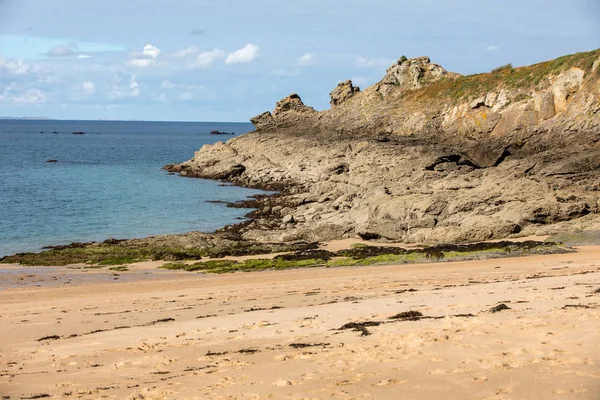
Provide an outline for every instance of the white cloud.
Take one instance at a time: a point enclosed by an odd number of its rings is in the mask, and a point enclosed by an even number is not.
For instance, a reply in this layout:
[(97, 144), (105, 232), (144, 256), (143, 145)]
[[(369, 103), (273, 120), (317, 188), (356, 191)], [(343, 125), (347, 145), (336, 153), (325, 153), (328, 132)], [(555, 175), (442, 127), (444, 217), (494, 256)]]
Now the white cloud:
[(487, 46), (486, 51), (496, 51), (500, 50), (500, 47), (493, 45), (488, 47)]
[(186, 84), (180, 84), (172, 82), (169, 80), (165, 80), (160, 83), (160, 88), (169, 90), (173, 90), (177, 89), (189, 92), (192, 91), (196, 91), (203, 90), (207, 89), (205, 87), (200, 85)]
[(161, 83), (160, 87), (164, 89), (175, 89), (179, 87), (180, 85), (175, 84), (169, 81), (170, 80), (166, 80), (162, 82)]
[(355, 61), (356, 66), (360, 67), (364, 67), (368, 68), (373, 67), (387, 67), (393, 64), (394, 64), (395, 60), (385, 59), (386, 58), (369, 59), (364, 57), (360, 57)]
[(308, 54), (305, 54), (298, 59), (298, 64), (302, 66), (311, 66), (315, 64), (315, 58), (314, 54), (310, 53), (306, 53)]
[(136, 80), (135, 77), (135, 75), (132, 75), (129, 81), (129, 84), (130, 92), (133, 97), (137, 97), (140, 93), (139, 85)]
[(86, 94), (90, 95), (95, 93), (96, 92), (96, 88), (94, 83), (90, 81), (84, 81), (81, 86), (81, 90)]
[(126, 65), (132, 67), (136, 67), (143, 68), (151, 66), (155, 64), (157, 60), (145, 58), (134, 58), (127, 61)]
[(199, 49), (197, 47), (193, 46), (192, 47), (188, 47), (188, 48), (177, 51), (171, 55), (175, 58), (185, 58), (193, 56), (199, 53)]
[(74, 42), (71, 42), (65, 45), (58, 45), (48, 51), (44, 54), (50, 57), (69, 57), (86, 58), (90, 57), (85, 55), (80, 52), (78, 44)]
[(0, 102), (11, 103), (41, 103), (46, 102), (48, 96), (44, 92), (38, 89), (29, 89), (22, 93), (18, 94), (14, 94), (15, 88), (6, 88), (0, 95)]
[(77, 55), (78, 51), (74, 48), (68, 45), (57, 45), (46, 53), (48, 56), (53, 57), (61, 57), (72, 56)]
[(144, 46), (143, 51), (134, 51), (129, 54), (129, 59), (126, 63), (127, 66), (134, 67), (138, 67), (142, 68), (151, 66), (156, 64), (157, 59), (161, 53), (160, 49), (150, 44)]
[(169, 102), (168, 98), (167, 98), (166, 94), (162, 93), (164, 94), (160, 94), (160, 96), (155, 96), (155, 99), (159, 101), (164, 104), (168, 104)]
[(51, 72), (27, 63), (17, 59), (9, 59), (4, 58), (0, 54), (0, 102), (18, 104), (45, 103), (49, 97), (47, 89), (49, 84), (53, 82)]
[(250, 43), (243, 48), (229, 54), (226, 59), (226, 64), (232, 64), (249, 63), (255, 60), (258, 56), (259, 48), (255, 45)]
[(23, 75), (27, 75), (35, 72), (35, 68), (30, 65), (25, 63), (21, 60), (7, 59), (3, 58), (0, 54), (0, 77), (8, 76)]
[(218, 59), (223, 58), (225, 54), (223, 50), (217, 49), (207, 52), (203, 52), (198, 54), (192, 65), (193, 68), (197, 68), (204, 69), (208, 68)]
[(108, 96), (110, 98), (123, 98), (138, 97), (140, 94), (140, 89), (139, 85), (136, 80), (136, 76), (132, 75), (129, 80), (128, 86), (113, 85)]
[(185, 92), (183, 93), (181, 93), (180, 98), (182, 100), (190, 100), (194, 98), (194, 94), (193, 93)]
[(143, 55), (150, 58), (155, 59), (160, 55), (161, 51), (161, 50), (156, 47), (152, 45), (145, 45), (143, 51)]

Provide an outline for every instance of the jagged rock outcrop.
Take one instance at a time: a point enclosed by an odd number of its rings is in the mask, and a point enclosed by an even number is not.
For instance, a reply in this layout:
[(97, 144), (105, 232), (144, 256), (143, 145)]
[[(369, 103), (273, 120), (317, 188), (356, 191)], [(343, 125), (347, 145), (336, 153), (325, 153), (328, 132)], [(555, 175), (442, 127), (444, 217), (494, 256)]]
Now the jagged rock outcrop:
[(407, 90), (412, 90), (417, 89), (446, 77), (456, 77), (460, 74), (452, 74), (439, 65), (431, 63), (429, 57), (421, 57), (410, 59), (402, 57), (393, 65), (387, 69), (385, 77), (376, 85), (376, 91), (380, 93), (384, 96), (394, 89)]
[(400, 61), (390, 68), (382, 81), (323, 112), (306, 107), (298, 97), (292, 95), (278, 103), (274, 112), (253, 122), (258, 131), (200, 149), (190, 161), (167, 168), (185, 175), (228, 180), (242, 185), (280, 190), (280, 197), (265, 199), (253, 215), (255, 219), (243, 229), (243, 237), (262, 241), (307, 239), (320, 240), (357, 236), (414, 242), (461, 242), (537, 233), (542, 234), (572, 227), (600, 227), (600, 54), (598, 50), (536, 65), (475, 76), (458, 77), (429, 62), (427, 58)]
[(266, 132), (271, 131), (277, 129), (277, 124), (271, 113), (268, 111), (254, 117), (250, 120), (253, 125), (257, 131)]
[(277, 102), (276, 106), (273, 112), (266, 112), (252, 118), (251, 121), (257, 131), (262, 132), (266, 132), (284, 128), (296, 125), (301, 126), (306, 125), (310, 126), (314, 122), (317, 115), (317, 111), (310, 107), (304, 105), (299, 95), (295, 94), (291, 94)]
[(360, 92), (360, 88), (354, 86), (351, 80), (347, 80), (339, 83), (330, 93), (330, 106), (333, 107), (339, 105), (343, 103), (352, 97), (356, 94)]

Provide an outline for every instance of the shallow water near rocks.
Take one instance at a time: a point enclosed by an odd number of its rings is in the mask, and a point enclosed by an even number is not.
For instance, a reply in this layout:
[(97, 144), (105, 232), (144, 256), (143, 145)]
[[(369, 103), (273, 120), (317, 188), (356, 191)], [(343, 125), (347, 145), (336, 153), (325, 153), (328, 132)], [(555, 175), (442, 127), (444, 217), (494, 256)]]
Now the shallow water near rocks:
[[(69, 243), (75, 241), (97, 241), (112, 237), (128, 238), (170, 233), (182, 233), (194, 230), (209, 232), (240, 220), (249, 210), (230, 208), (221, 203), (209, 203), (208, 200), (238, 201), (261, 191), (223, 185), (214, 181), (184, 178), (161, 171), (163, 165), (187, 160), (204, 144), (231, 139), (229, 135), (209, 135), (210, 131), (243, 133), (252, 129), (251, 124), (241, 123), (136, 122), (92, 121), (58, 121), (0, 120), (0, 256), (27, 251), (38, 251), (44, 246)], [(73, 135), (80, 130), (85, 135)]]

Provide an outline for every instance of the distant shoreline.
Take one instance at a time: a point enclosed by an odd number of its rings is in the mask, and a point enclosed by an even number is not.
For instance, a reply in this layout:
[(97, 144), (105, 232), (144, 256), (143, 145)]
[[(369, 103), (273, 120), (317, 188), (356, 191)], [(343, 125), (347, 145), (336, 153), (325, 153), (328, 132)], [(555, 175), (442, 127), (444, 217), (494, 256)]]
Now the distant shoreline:
[(250, 125), (250, 123), (246, 121), (203, 121), (181, 120), (154, 120), (132, 119), (115, 119), (107, 118), (85, 119), (66, 119), (43, 117), (14, 117), (0, 116), (0, 121), (6, 120), (7, 121), (46, 121), (69, 122), (71, 121), (76, 122), (141, 122), (164, 123), (200, 123), (223, 124), (241, 124)]

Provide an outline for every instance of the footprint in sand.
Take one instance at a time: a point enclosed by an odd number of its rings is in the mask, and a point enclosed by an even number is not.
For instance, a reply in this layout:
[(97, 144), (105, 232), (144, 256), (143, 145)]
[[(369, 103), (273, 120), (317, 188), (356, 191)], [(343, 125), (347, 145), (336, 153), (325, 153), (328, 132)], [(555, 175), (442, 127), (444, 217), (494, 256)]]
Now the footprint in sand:
[(274, 382), (271, 384), (274, 386), (280, 387), (291, 386), (294, 384), (290, 381), (284, 380), (279, 380)]
[(398, 384), (403, 384), (408, 382), (408, 380), (400, 380), (390, 379), (387, 379), (380, 381), (374, 386), (386, 386)]
[(440, 369), (436, 369), (429, 372), (429, 375), (444, 375), (448, 372)]

